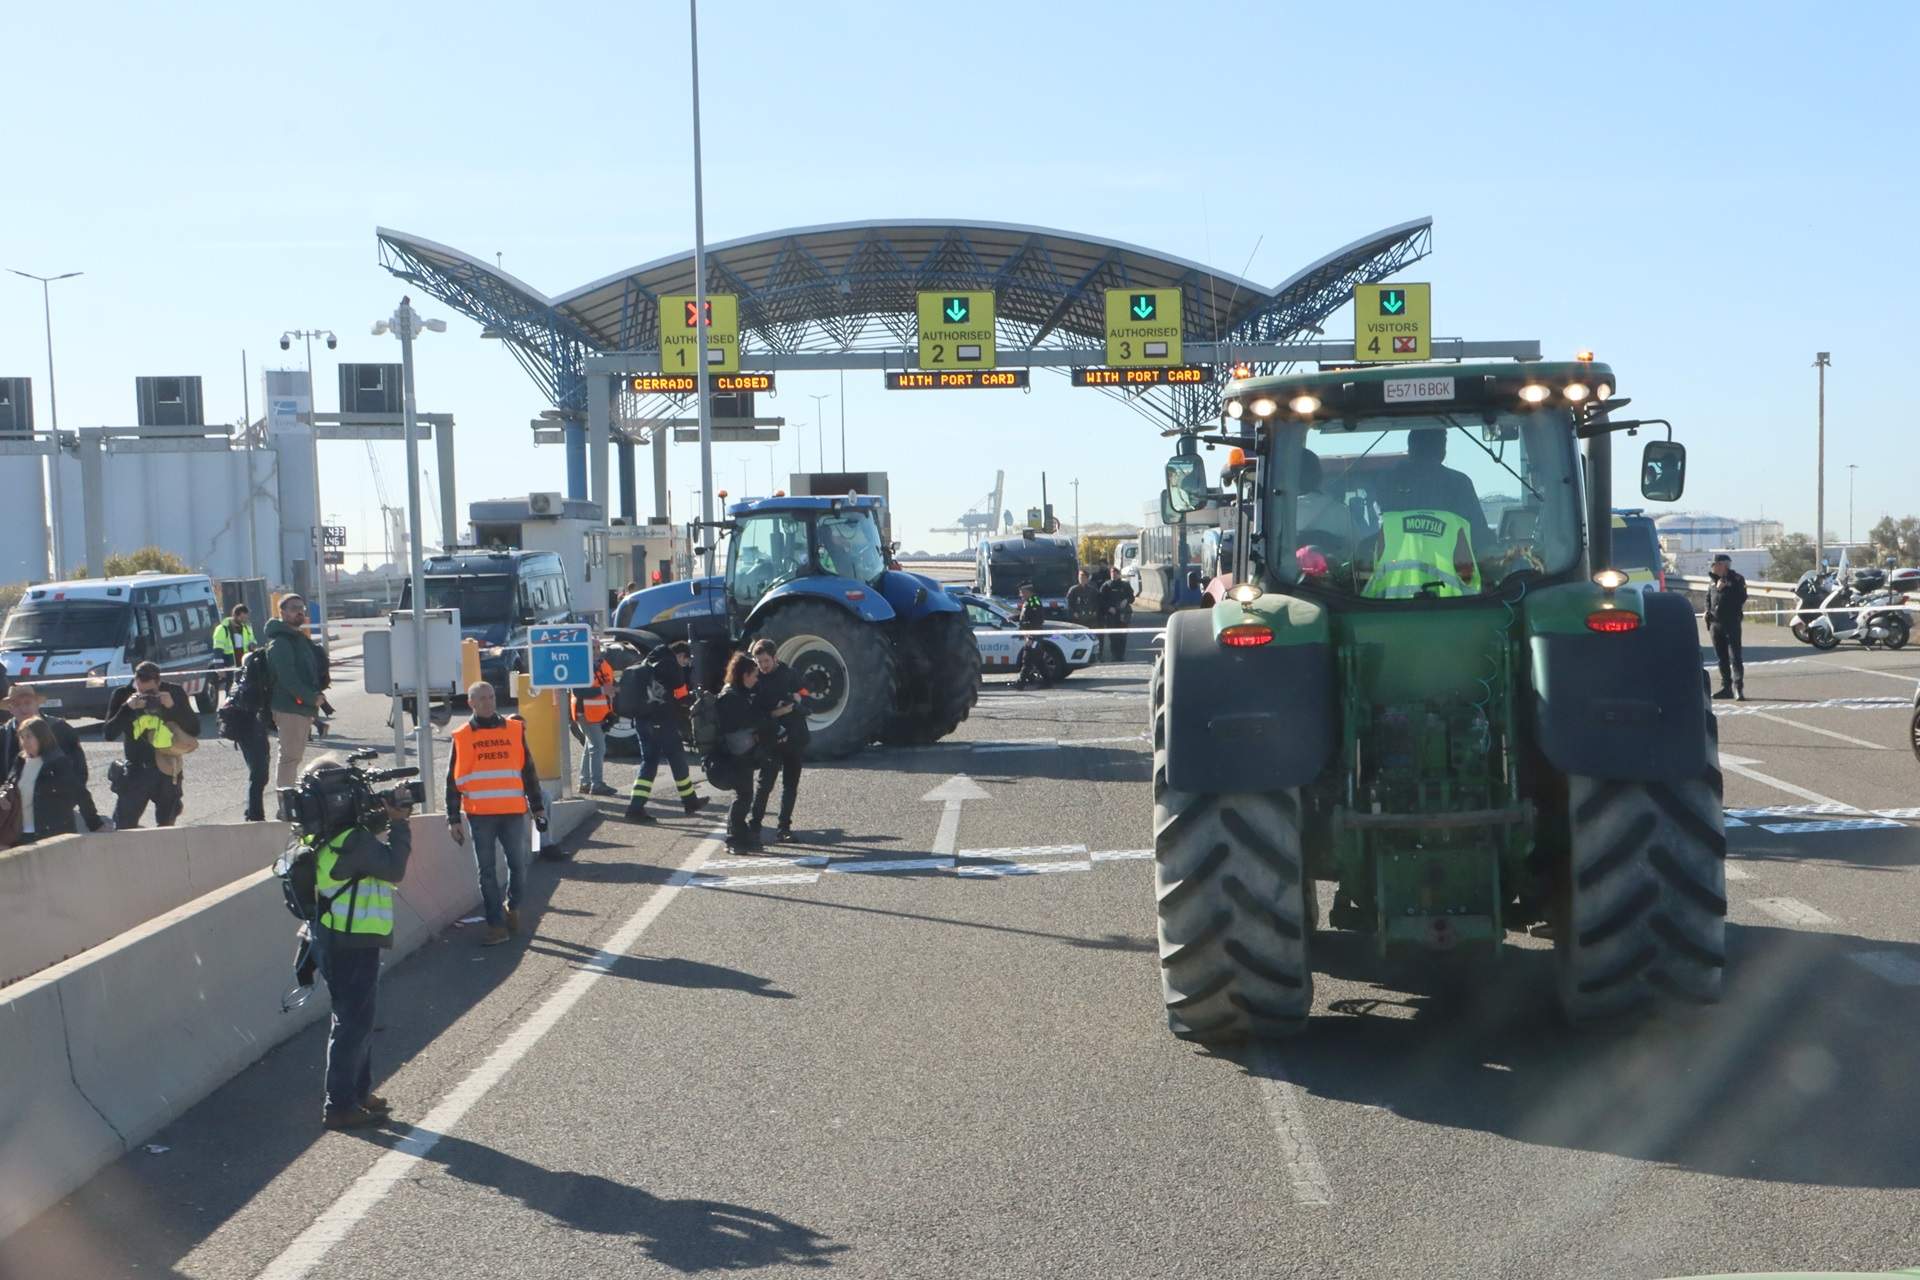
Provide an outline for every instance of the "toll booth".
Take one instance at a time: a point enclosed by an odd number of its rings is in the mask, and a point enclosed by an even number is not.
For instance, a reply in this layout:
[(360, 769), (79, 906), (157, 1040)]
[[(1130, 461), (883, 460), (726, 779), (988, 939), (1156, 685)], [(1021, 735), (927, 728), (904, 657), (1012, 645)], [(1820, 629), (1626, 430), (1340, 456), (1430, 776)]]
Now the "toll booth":
[(616, 518), (608, 533), (606, 589), (617, 594), (629, 581), (642, 588), (687, 577), (690, 573), (690, 553), (684, 530), (671, 524), (665, 517), (653, 517), (638, 526)]
[(602, 505), (582, 499), (566, 499), (557, 493), (534, 493), (525, 497), (475, 501), (468, 507), (475, 543), (478, 547), (549, 551), (558, 554), (566, 570), (569, 595), (576, 614), (604, 626), (609, 616), (608, 592), (622, 586), (627, 579), (613, 580), (606, 551), (609, 532)]

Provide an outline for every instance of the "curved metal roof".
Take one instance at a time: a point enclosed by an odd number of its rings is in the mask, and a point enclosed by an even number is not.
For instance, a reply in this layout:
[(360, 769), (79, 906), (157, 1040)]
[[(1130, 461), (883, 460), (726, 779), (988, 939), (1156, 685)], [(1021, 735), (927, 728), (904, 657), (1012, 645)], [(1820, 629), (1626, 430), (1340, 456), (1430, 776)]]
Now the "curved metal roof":
[[(1024, 349), (1097, 347), (1104, 341), (1104, 289), (1111, 287), (1180, 288), (1188, 341), (1271, 342), (1312, 329), (1343, 300), (1354, 281), (1380, 279), (1428, 252), (1432, 219), (1420, 218), (1383, 229), (1321, 257), (1274, 288), (1128, 243), (1031, 225), (982, 221), (915, 219), (870, 220), (794, 228), (719, 243), (707, 248), (708, 289), (738, 294), (743, 349), (780, 352), (897, 349), (916, 339), (916, 291), (951, 288), (994, 291), (1003, 356)], [(409, 233), (381, 227), (376, 231), (383, 266), (488, 327), (563, 407), (579, 407), (583, 361), (590, 354), (657, 349), (659, 297), (694, 292), (694, 255), (685, 252), (641, 264), (552, 297), (479, 258)]]

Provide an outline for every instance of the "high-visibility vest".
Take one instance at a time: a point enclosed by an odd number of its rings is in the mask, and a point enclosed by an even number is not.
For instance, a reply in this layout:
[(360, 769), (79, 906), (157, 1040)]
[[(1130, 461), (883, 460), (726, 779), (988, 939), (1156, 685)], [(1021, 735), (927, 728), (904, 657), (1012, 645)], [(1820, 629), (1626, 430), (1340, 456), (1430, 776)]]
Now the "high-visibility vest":
[(394, 927), (394, 887), (391, 882), (369, 877), (341, 880), (334, 874), (339, 857), (354, 829), (350, 828), (319, 847), (316, 857), (315, 892), (321, 908), (320, 925), (339, 933), (381, 936), (391, 935)]
[(131, 726), (131, 736), (135, 741), (145, 737), (150, 738), (150, 745), (157, 750), (164, 750), (173, 746), (173, 733), (163, 718), (148, 711), (135, 717)]
[(595, 683), (590, 689), (574, 692), (573, 700), (577, 717), (596, 724), (606, 720), (613, 715), (611, 692), (614, 681), (614, 674), (610, 664), (602, 659), (595, 673)]
[(1404, 599), (1428, 596), (1451, 598), (1480, 593), (1481, 585), (1467, 520), (1451, 512), (1438, 509), (1383, 512), (1374, 570), (1362, 594), (1374, 599)]
[(459, 793), (464, 811), (475, 815), (504, 815), (526, 813), (529, 808), (522, 777), (527, 755), (524, 723), (518, 717), (509, 717), (497, 728), (479, 728), (471, 721), (453, 733), (454, 755), (454, 784)]
[(249, 625), (241, 624), (237, 647), (229, 620), (223, 619), (214, 629), (212, 637), (213, 646), (217, 652), (233, 657), (237, 652), (243, 654), (255, 647), (254, 633)]

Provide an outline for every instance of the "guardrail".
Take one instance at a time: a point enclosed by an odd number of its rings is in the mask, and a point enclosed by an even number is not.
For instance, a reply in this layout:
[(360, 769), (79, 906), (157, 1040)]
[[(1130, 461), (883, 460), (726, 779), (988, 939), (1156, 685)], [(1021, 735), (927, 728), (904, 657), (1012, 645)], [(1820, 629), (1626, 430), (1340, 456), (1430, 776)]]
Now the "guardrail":
[[(1745, 608), (1742, 613), (1743, 618), (1768, 618), (1778, 625), (1785, 616), (1800, 613), (1850, 613), (1858, 611), (1859, 605), (1848, 605), (1834, 608), (1810, 607), (1802, 604), (1792, 584), (1748, 579), (1747, 584), (1749, 603), (1755, 598), (1791, 602), (1784, 607), (1773, 609)], [(1705, 594), (1713, 580), (1709, 575), (1668, 575), (1668, 582), (1679, 581), (1689, 593)], [(1920, 612), (1920, 605), (1905, 603), (1872, 606), (1874, 612)]]

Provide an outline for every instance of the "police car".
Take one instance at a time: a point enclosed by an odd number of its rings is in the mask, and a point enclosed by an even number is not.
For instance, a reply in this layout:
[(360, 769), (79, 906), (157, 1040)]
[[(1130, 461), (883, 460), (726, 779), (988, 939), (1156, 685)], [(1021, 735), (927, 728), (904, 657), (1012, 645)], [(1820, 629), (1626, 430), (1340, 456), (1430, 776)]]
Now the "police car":
[[(1017, 619), (999, 604), (973, 592), (949, 589), (949, 594), (965, 608), (981, 653), (983, 672), (1017, 672), (1026, 637), (1010, 633), (1019, 631)], [(1041, 637), (1041, 660), (1046, 677), (1055, 682), (1094, 663), (1098, 653), (1099, 639), (1077, 624), (1059, 623), (1059, 629)]]

